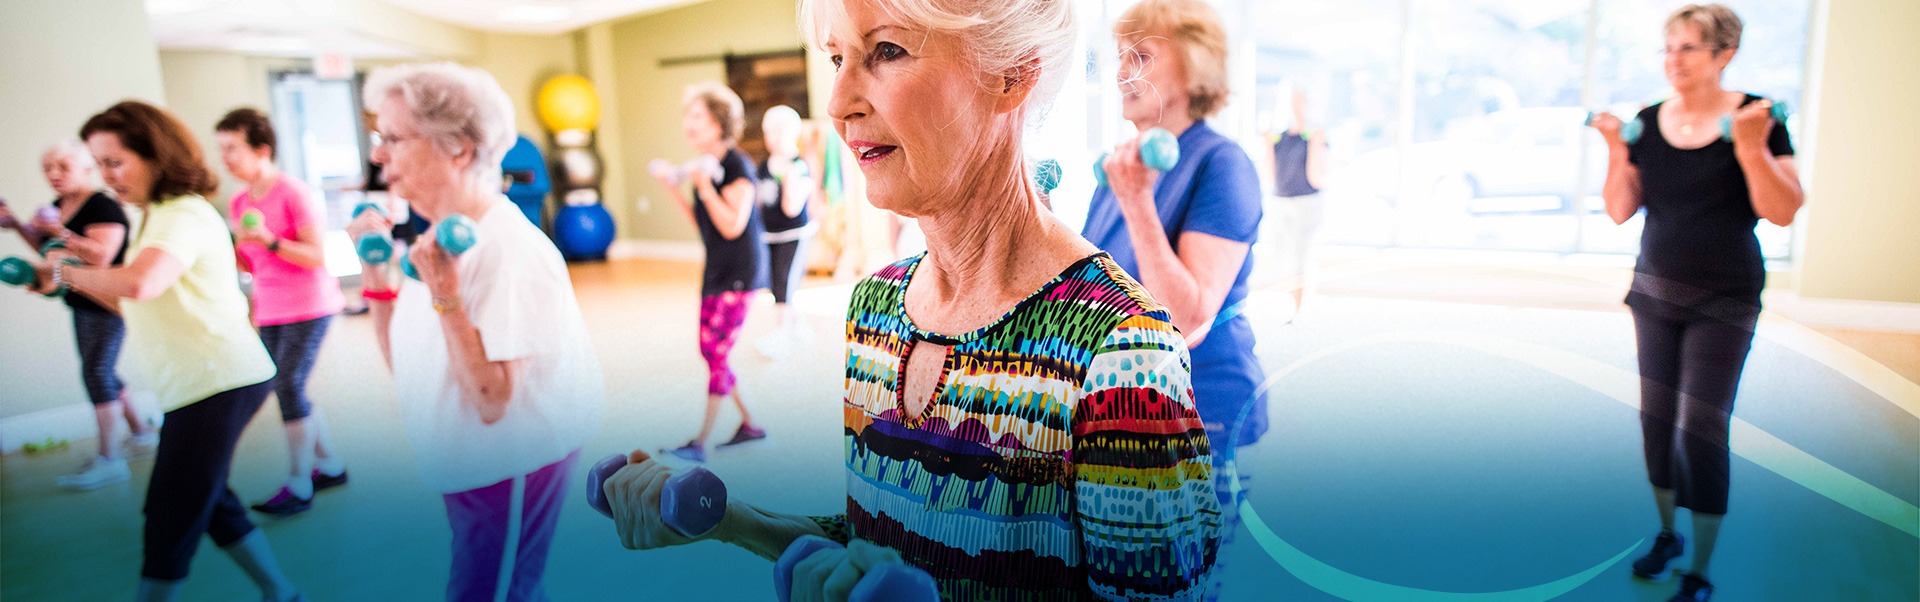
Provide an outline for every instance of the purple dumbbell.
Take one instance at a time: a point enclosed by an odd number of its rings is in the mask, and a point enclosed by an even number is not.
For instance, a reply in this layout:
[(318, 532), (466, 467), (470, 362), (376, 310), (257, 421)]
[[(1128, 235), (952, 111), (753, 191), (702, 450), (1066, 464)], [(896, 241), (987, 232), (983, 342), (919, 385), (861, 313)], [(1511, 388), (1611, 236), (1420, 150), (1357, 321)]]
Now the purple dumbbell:
[[(928, 573), (918, 568), (901, 563), (887, 563), (873, 568), (864, 575), (849, 594), (848, 602), (938, 602), (940, 598), (937, 585)], [(792, 592), (793, 570), (801, 561), (821, 550), (844, 548), (841, 544), (818, 536), (808, 535), (795, 540), (775, 563), (776, 589), (780, 602), (790, 602)]]
[[(703, 468), (697, 468), (673, 474), (665, 484), (660, 499), (662, 520), (668, 527), (686, 537), (700, 537), (715, 529), (725, 514), (727, 495), (725, 485), (719, 478)], [(590, 471), (587, 486), (588, 504), (611, 519), (612, 511), (604, 492), (605, 480), (631, 462), (645, 462), (649, 457), (644, 451), (634, 451), (632, 457), (622, 454), (612, 455), (596, 463)]]

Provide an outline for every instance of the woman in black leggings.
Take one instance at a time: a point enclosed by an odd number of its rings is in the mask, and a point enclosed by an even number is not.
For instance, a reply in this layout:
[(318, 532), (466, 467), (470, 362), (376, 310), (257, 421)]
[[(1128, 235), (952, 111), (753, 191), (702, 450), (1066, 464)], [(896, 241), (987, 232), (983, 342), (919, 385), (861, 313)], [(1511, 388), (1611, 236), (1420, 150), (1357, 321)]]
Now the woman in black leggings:
[[(1721, 88), (1721, 75), (1738, 50), (1742, 24), (1730, 9), (1716, 4), (1683, 6), (1667, 20), (1664, 71), (1676, 95), (1639, 112), (1644, 134), (1631, 143), (1621, 137), (1622, 120), (1600, 114), (1592, 122), (1609, 144), (1609, 168), (1603, 193), (1609, 216), (1619, 224), (1646, 208), (1641, 251), (1628, 302), (1635, 320), (1642, 388), (1641, 417), (1646, 462), (1662, 528), (1648, 554), (1634, 562), (1633, 573), (1643, 579), (1665, 573), (1668, 562), (1684, 553), (1684, 539), (1673, 529), (1676, 506), (1692, 510), (1695, 547), (1691, 569), (1684, 575), (1673, 601), (1706, 602), (1714, 592), (1706, 572), (1727, 505), (1729, 482), (1729, 430), (1736, 391), (1758, 319), (1765, 271), (1754, 227), (1759, 219), (1787, 226), (1804, 202), (1785, 125), (1770, 117), (1770, 100)], [(1721, 117), (1731, 117), (1731, 141), (1721, 139)]]
[(145, 502), (144, 555), (138, 601), (164, 601), (176, 598), (203, 535), (213, 539), (259, 587), (265, 600), (279, 602), (301, 599), (280, 569), (263, 532), (256, 528), (227, 482), (238, 438), (269, 393), (276, 368), (249, 322), (247, 302), (238, 288), (235, 254), (225, 221), (205, 198), (219, 186), (189, 129), (171, 114), (146, 103), (126, 100), (87, 120), (80, 133), (100, 165), (106, 184), (145, 215), (131, 237), (125, 267), (101, 268), (65, 265), (66, 251), (55, 251), (36, 266), (36, 290), (69, 290), (119, 306), (128, 330), (127, 353), (136, 358), (165, 415)]

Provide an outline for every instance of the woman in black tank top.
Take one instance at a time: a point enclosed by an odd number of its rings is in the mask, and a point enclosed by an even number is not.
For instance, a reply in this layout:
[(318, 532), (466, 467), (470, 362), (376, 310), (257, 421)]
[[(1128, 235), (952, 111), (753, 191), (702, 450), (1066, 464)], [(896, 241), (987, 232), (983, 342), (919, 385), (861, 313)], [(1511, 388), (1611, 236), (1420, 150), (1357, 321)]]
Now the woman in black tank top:
[[(1789, 224), (1804, 201), (1786, 128), (1770, 116), (1771, 101), (1722, 88), (1720, 77), (1738, 50), (1741, 22), (1730, 9), (1717, 5), (1683, 7), (1667, 20), (1664, 72), (1676, 95), (1638, 113), (1642, 134), (1629, 143), (1622, 135), (1623, 120), (1603, 113), (1591, 120), (1609, 146), (1609, 167), (1603, 191), (1608, 216), (1622, 224), (1643, 208), (1646, 212), (1641, 251), (1628, 302), (1635, 321), (1639, 370), (1642, 377), (1641, 418), (1645, 459), (1662, 528), (1648, 554), (1633, 563), (1634, 574), (1644, 578), (1664, 574), (1668, 563), (1683, 553), (1685, 540), (1672, 529), (1676, 507), (1692, 511), (1695, 543), (1692, 565), (1672, 600), (1702, 602), (1713, 594), (1706, 572), (1727, 506), (1729, 483), (1729, 433), (1734, 397), (1758, 320), (1765, 270), (1754, 228), (1760, 218), (1782, 226)], [(1722, 138), (1720, 121), (1730, 119), (1729, 135)]]

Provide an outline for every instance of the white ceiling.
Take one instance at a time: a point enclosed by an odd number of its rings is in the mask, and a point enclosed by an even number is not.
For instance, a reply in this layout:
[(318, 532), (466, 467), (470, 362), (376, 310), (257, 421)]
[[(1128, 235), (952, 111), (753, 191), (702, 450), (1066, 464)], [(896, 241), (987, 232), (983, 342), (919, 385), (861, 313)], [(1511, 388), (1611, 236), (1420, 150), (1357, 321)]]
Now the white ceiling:
[(153, 34), (161, 49), (224, 51), (250, 55), (308, 57), (325, 52), (339, 52), (362, 58), (413, 58), (423, 54), (403, 41), (382, 39), (354, 31), (342, 14), (344, 10), (366, 9), (368, 5), (383, 4), (461, 27), (488, 32), (535, 34), (562, 33), (600, 22), (698, 2), (704, 0), (145, 0)]
[(703, 0), (381, 0), (387, 3), (422, 15), (470, 28), (498, 32), (544, 34), (562, 33), (600, 22), (642, 13), (696, 3)]

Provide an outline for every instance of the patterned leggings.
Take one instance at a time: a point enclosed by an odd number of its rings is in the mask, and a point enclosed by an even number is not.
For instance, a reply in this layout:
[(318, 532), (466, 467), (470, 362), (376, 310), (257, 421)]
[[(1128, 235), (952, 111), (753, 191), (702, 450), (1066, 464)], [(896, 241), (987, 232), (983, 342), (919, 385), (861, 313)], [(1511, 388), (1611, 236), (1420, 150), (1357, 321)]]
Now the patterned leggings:
[(757, 291), (727, 291), (702, 297), (700, 309), (700, 353), (709, 366), (708, 395), (721, 396), (733, 392), (737, 379), (730, 367), (728, 357), (736, 342), (737, 335), (746, 318), (750, 303)]

